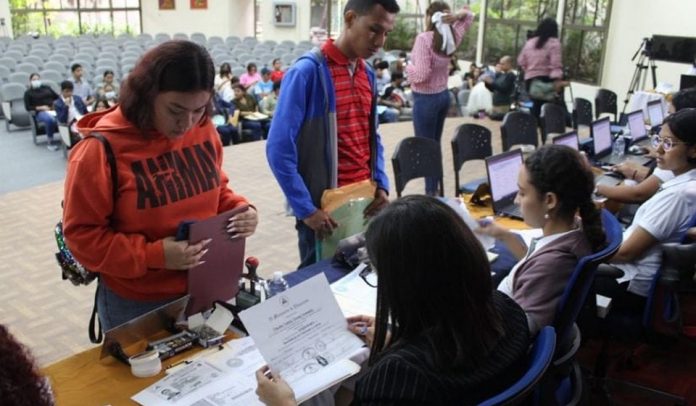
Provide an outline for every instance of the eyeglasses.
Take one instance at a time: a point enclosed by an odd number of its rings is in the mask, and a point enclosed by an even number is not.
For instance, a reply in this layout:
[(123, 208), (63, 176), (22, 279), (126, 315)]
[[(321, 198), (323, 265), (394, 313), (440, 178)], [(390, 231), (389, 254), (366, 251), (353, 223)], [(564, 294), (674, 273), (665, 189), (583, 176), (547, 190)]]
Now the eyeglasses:
[(369, 264), (367, 264), (367, 266), (361, 271), (359, 275), (368, 286), (375, 288), (377, 287), (377, 275)]
[(661, 143), (665, 152), (671, 150), (674, 145), (685, 144), (685, 142), (677, 141), (672, 140), (674, 139), (668, 138), (663, 138), (658, 135), (654, 135), (651, 140), (652, 148), (658, 149)]

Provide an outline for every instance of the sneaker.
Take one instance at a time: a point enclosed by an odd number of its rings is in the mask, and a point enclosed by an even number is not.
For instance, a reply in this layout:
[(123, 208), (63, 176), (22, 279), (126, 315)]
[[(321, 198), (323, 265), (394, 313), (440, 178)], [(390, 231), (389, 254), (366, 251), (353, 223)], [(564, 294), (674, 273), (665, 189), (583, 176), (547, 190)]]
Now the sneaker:
[(59, 149), (58, 145), (52, 144), (48, 144), (47, 147), (48, 150), (53, 151), (57, 151)]

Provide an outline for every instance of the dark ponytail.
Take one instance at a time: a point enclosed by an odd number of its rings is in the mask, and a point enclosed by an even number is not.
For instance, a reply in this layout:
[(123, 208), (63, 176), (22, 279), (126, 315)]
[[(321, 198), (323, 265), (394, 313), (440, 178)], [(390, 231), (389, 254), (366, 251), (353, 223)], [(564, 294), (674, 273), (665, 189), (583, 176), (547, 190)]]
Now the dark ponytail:
[(583, 160), (579, 153), (569, 147), (561, 145), (547, 145), (540, 148), (525, 161), (525, 166), (530, 176), (530, 182), (540, 194), (553, 193), (557, 196), (558, 204), (556, 215), (570, 221), (578, 211), (582, 219), (583, 230), (592, 248), (596, 252), (606, 244), (599, 210), (595, 207), (592, 198), (594, 187), (594, 176)]
[(579, 204), (579, 214), (582, 220), (583, 231), (590, 244), (593, 252), (597, 252), (606, 246), (606, 237), (603, 229), (603, 225), (601, 219), (601, 213), (594, 203), (591, 198), (589, 198)]

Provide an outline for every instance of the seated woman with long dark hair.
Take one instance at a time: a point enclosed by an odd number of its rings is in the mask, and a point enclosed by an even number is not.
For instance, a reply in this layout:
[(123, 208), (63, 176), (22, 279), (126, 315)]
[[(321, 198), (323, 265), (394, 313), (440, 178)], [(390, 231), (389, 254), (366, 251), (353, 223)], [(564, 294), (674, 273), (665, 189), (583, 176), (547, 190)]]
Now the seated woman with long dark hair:
[(515, 200), (520, 207), (525, 224), (535, 228), (541, 228), (543, 236), (537, 239), (528, 247), (512, 232), (495, 224), (483, 225), (478, 231), (499, 239), (509, 248), (519, 261), (497, 288), (513, 298), (526, 312), (532, 334), (536, 334), (542, 327), (553, 323), (558, 303), (571, 275), (580, 258), (601, 249), (605, 244), (605, 237), (602, 227), (600, 214), (593, 201), (594, 177), (590, 169), (577, 151), (563, 145), (549, 145), (540, 148), (527, 159), (520, 170), (518, 178), (519, 191)]
[[(475, 404), (503, 390), (519, 378), (525, 369), (529, 336), (524, 312), (512, 299), (492, 289), (489, 264), (482, 246), (457, 213), (437, 199), (424, 196), (407, 196), (392, 203), (372, 220), (366, 232), (366, 244), (372, 264), (378, 277), (376, 317), (360, 316), (349, 319), (349, 328), (364, 339), (371, 348), (369, 367), (356, 384), (354, 404), (434, 404)], [(280, 377), (268, 378), (259, 370), (257, 395), (268, 405), (295, 404), (293, 392)]]

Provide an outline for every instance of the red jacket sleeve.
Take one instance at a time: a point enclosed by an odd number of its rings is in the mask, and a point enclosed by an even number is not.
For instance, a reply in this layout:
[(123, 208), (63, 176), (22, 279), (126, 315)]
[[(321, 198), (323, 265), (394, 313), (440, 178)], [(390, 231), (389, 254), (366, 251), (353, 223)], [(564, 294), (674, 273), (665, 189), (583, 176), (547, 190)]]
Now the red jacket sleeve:
[(114, 203), (112, 194), (111, 170), (102, 145), (97, 139), (86, 139), (78, 144), (70, 157), (65, 183), (63, 222), (65, 240), (72, 253), (78, 261), (91, 271), (110, 274), (123, 278), (135, 278), (143, 276), (149, 268), (164, 268), (164, 257), (162, 241), (148, 242), (144, 235), (119, 233), (111, 227), (110, 217), (114, 209)]

